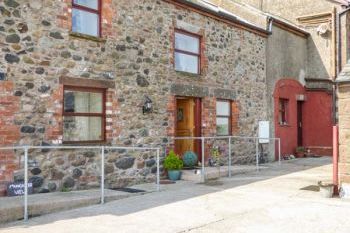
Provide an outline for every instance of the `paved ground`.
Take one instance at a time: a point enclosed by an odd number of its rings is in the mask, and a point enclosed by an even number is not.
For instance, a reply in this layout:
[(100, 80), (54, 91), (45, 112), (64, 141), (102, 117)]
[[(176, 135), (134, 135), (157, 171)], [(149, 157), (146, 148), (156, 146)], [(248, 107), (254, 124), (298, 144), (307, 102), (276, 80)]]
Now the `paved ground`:
[(310, 185), (316, 185), (318, 180), (330, 180), (331, 176), (330, 158), (310, 158), (285, 163), (279, 168), (276, 164), (258, 173), (252, 173), (236, 176), (230, 179), (221, 179), (222, 183), (212, 183), (208, 185), (202, 185), (189, 182), (179, 182), (175, 185), (163, 186), (163, 191), (129, 198), (108, 203), (102, 206), (94, 206), (47, 215), (31, 219), (28, 223), (19, 222), (1, 227), (0, 232), (46, 232), (95, 232), (133, 232), (216, 232), (251, 233), (255, 232), (280, 233), (324, 233), (350, 233), (350, 202), (338, 199), (330, 199), (322, 198), (318, 192), (301, 190), (300, 189)]
[[(28, 210), (29, 216), (37, 216), (55, 212), (93, 205), (99, 204), (101, 200), (101, 193), (100, 189), (92, 189), (94, 190), (89, 190), (66, 192), (58, 192), (38, 194), (28, 196)], [(0, 197), (0, 224), (23, 219), (24, 213), (23, 205), (24, 203), (24, 196), (18, 196), (14, 197)], [(131, 193), (106, 189), (105, 190), (105, 202), (107, 202), (144, 194), (145, 193)], [(147, 193), (156, 191), (156, 184), (143, 184), (133, 186), (132, 188), (144, 190)]]

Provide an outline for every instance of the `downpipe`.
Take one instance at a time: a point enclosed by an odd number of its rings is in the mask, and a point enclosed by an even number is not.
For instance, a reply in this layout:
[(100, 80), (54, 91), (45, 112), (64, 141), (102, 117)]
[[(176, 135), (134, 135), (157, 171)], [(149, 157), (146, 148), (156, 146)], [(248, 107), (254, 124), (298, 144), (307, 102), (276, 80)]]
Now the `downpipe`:
[[(334, 79), (333, 90), (333, 130), (332, 128), (333, 134), (333, 174), (334, 194), (338, 195), (339, 191), (339, 186), (338, 188), (339, 182), (338, 166), (339, 148), (339, 128), (337, 122), (337, 110), (336, 106), (337, 102), (337, 84)], [(347, 6), (347, 8), (340, 12), (336, 14), (336, 38), (337, 46), (336, 53), (337, 51), (336, 62), (336, 76), (337, 78), (340, 73), (342, 68), (342, 51), (341, 46), (342, 48), (341, 29), (341, 16), (350, 11), (350, 6)]]
[(338, 180), (339, 182), (338, 175), (338, 165), (339, 145), (338, 141), (339, 137), (338, 130), (338, 126), (336, 125), (334, 126), (333, 127), (333, 180), (334, 190), (334, 194), (337, 195), (339, 194), (338, 190)]

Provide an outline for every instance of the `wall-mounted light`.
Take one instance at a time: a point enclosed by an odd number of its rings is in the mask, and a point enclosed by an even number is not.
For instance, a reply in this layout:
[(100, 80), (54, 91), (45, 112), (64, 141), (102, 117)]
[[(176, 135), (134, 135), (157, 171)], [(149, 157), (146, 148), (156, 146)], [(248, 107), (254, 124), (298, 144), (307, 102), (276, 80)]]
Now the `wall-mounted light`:
[(6, 79), (6, 73), (0, 71), (0, 81), (5, 81)]
[(143, 114), (150, 113), (152, 112), (153, 108), (152, 100), (147, 96), (145, 97), (145, 101), (143, 105)]

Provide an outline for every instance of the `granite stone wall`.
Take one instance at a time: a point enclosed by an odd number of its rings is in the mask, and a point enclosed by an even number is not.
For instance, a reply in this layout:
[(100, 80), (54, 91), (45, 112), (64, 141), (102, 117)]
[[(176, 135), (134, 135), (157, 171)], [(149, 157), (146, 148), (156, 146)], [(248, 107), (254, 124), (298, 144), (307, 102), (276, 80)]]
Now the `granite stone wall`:
[(339, 115), (339, 164), (338, 162), (339, 170), (339, 179), (340, 183), (350, 183), (350, 144), (350, 117), (349, 113), (350, 109), (350, 87), (348, 83), (340, 83), (338, 93)]
[[(216, 98), (224, 98), (234, 100), (237, 105), (236, 111), (239, 116), (235, 123), (235, 133), (241, 135), (256, 135), (259, 120), (266, 120), (267, 115), (266, 92), (266, 72), (265, 55), (266, 39), (260, 35), (235, 27), (198, 13), (160, 0), (103, 0), (102, 21), (102, 38), (95, 38), (78, 35), (70, 32), (71, 18), (71, 1), (4, 0), (0, 2), (0, 70), (6, 77), (0, 81), (0, 89), (5, 86), (7, 92), (0, 92), (0, 111), (9, 113), (5, 124), (1, 115), (0, 145), (13, 144), (44, 145), (61, 144), (63, 132), (62, 119), (63, 85), (70, 84), (86, 86), (101, 84), (106, 85), (107, 91), (106, 130), (107, 144), (130, 146), (160, 145), (169, 140), (165, 137), (174, 135), (175, 120), (174, 115), (175, 107), (173, 101), (175, 96), (195, 96), (210, 101)], [(36, 189), (46, 191), (60, 190), (66, 186), (71, 189), (78, 189), (98, 186), (99, 156), (95, 154), (87, 154), (81, 151), (72, 152), (62, 151), (31, 151), (30, 178), (36, 180)], [(123, 151), (109, 152), (106, 164), (106, 183), (113, 187), (154, 180), (155, 167), (153, 154)], [(173, 37), (175, 28), (202, 35), (202, 63), (200, 76), (175, 71), (173, 63)], [(0, 186), (14, 179), (21, 179), (21, 169), (14, 166), (9, 174), (2, 155), (0, 170)], [(203, 125), (203, 135), (215, 135), (215, 111), (207, 121), (212, 125)], [(147, 95), (153, 102), (153, 113), (142, 115), (142, 106)], [(18, 152), (16, 156), (8, 157), (6, 164), (21, 164), (23, 153)], [(207, 111), (203, 100), (203, 112)], [(12, 139), (8, 141), (1, 138)]]

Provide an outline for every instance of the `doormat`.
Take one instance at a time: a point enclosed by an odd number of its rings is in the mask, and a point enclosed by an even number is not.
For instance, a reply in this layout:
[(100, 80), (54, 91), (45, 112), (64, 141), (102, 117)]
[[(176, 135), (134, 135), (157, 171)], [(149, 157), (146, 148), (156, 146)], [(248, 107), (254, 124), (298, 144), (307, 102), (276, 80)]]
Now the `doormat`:
[(163, 185), (168, 184), (175, 184), (176, 182), (175, 181), (167, 180), (160, 180), (160, 184), (165, 184)]
[(320, 191), (320, 187), (317, 185), (311, 185), (304, 187), (299, 190), (303, 190), (316, 192), (319, 192)]
[(186, 170), (196, 170), (198, 168), (192, 167), (184, 167), (181, 169)]
[(111, 190), (124, 192), (133, 193), (137, 193), (146, 192), (145, 190), (130, 188), (111, 188)]
[(208, 180), (203, 183), (204, 185), (211, 186), (218, 186), (223, 185), (223, 182), (217, 179), (210, 179), (212, 180)]

